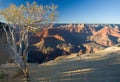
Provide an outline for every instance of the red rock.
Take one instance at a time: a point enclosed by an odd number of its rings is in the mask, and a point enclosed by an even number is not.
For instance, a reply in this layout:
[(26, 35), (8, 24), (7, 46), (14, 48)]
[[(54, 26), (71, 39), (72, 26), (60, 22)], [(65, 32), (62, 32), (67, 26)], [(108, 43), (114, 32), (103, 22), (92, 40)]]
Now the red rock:
[[(107, 26), (103, 26), (105, 27), (103, 28), (97, 32), (96, 33), (92, 33), (94, 34), (90, 37), (90, 40), (94, 41), (99, 44), (105, 46), (113, 46), (114, 44), (111, 38), (110, 39), (110, 35), (111, 37), (120, 38), (120, 32), (119, 34), (118, 30), (117, 31), (114, 29)], [(116, 27), (117, 29), (118, 29), (118, 27)]]
[(54, 37), (55, 38), (62, 41), (65, 41), (63, 37), (57, 34), (55, 34)]

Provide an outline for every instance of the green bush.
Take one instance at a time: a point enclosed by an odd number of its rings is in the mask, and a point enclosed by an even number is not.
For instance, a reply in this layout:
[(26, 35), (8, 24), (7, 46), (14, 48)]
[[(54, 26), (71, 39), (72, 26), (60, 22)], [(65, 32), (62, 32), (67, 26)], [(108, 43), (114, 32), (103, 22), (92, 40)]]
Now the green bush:
[(4, 79), (5, 78), (5, 74), (4, 71), (1, 71), (0, 74), (0, 79)]

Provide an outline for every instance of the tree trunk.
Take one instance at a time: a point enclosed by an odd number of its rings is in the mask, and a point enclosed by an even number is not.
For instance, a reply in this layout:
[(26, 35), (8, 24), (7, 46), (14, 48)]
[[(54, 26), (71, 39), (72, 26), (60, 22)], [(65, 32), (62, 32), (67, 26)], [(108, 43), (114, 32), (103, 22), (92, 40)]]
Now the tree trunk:
[[(29, 76), (29, 72), (27, 64), (27, 56), (28, 50), (27, 52), (28, 48), (27, 50), (28, 46), (28, 34), (26, 34), (26, 39), (25, 37), (25, 33), (20, 34), (20, 36), (23, 36), (19, 38), (21, 39), (19, 39), (20, 44), (18, 44), (19, 50), (17, 47), (17, 43), (15, 39), (14, 33), (14, 29), (12, 27), (12, 30), (9, 26), (9, 32), (8, 31), (7, 31), (5, 27), (3, 25), (3, 28), (6, 34), (7, 41), (13, 53), (13, 54), (15, 61), (19, 67), (20, 68), (21, 68), (26, 78), (27, 77)], [(10, 34), (10, 35), (9, 36), (9, 33), (10, 31)], [(24, 45), (22, 43), (23, 41)], [(10, 36), (11, 36), (12, 37), (8, 37)], [(26, 45), (25, 43), (26, 41)], [(26, 48), (23, 48), (24, 47)]]

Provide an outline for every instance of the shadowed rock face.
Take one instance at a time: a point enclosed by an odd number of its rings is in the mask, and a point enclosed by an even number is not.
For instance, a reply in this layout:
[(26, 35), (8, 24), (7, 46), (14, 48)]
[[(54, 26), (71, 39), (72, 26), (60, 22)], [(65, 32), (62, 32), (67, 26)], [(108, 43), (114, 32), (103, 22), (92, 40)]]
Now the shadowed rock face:
[(9, 47), (7, 46), (9, 45), (1, 44), (0, 45), (0, 64), (4, 64), (8, 62), (9, 62), (9, 60), (12, 56), (11, 57), (12, 54)]
[[(41, 31), (35, 35), (28, 35), (30, 36), (29, 41), (30, 39), (29, 43), (30, 45), (28, 51), (29, 49), (29, 61), (37, 62), (36, 61), (41, 63), (42, 62), (47, 59), (48, 60), (54, 59), (55, 57), (63, 55), (70, 55), (72, 53), (77, 53), (81, 52), (82, 54), (85, 53), (90, 53), (97, 52), (97, 50), (100, 50), (106, 47), (112, 46), (120, 42), (120, 31), (118, 26), (108, 27), (110, 26), (103, 25), (99, 25), (77, 24), (68, 24), (70, 25), (65, 24), (67, 25), (63, 25), (53, 28), (43, 28), (42, 31)], [(5, 34), (4, 34), (0, 32), (0, 37), (3, 37), (1, 38), (0, 39), (0, 43), (2, 44), (6, 44), (6, 39)]]
[[(105, 48), (106, 47), (112, 46), (118, 43), (119, 40), (120, 42), (120, 35), (118, 26), (108, 27), (110, 26), (102, 25), (97, 25), (77, 24), (71, 24), (67, 25), (61, 25), (57, 27), (53, 28), (45, 28), (35, 36), (36, 40), (32, 40), (32, 44), (34, 45), (35, 49), (41, 52), (46, 56), (44, 57), (48, 56), (48, 59), (54, 59), (54, 57), (56, 57), (60, 55), (75, 53), (78, 53), (82, 51), (82, 53), (90, 53), (97, 52), (97, 51)], [(49, 52), (48, 48), (51, 48)], [(33, 50), (34, 52), (34, 49)], [(61, 53), (58, 53), (59, 52)]]
[(8, 62), (9, 58), (13, 56), (11, 56), (12, 54), (8, 45), (6, 39), (5, 33), (3, 31), (1, 32), (0, 33), (0, 64), (4, 64), (4, 63)]

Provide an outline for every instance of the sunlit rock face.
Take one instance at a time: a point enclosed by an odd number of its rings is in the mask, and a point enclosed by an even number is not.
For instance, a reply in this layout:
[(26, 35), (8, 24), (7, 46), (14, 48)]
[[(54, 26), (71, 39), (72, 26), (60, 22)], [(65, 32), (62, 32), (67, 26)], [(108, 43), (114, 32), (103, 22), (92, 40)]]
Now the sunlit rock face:
[(120, 34), (119, 31), (120, 31), (118, 27), (119, 26), (116, 26), (113, 28), (106, 26), (105, 25), (102, 29), (94, 33), (90, 38), (91, 41), (94, 41), (99, 44), (103, 46), (112, 46), (117, 43), (118, 43), (120, 38)]
[(86, 49), (85, 53), (95, 53), (100, 51), (106, 48), (93, 42), (90, 43), (86, 44), (83, 45), (87, 48)]
[(120, 32), (120, 30), (118, 26), (115, 26), (114, 29), (116, 32)]

